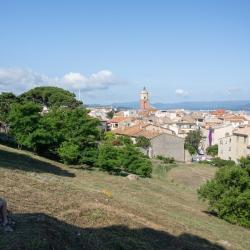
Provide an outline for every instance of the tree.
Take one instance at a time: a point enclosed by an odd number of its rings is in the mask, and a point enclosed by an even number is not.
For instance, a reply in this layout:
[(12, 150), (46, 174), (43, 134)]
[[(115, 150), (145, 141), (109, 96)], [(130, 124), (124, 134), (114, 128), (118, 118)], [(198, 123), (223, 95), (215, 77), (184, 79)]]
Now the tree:
[(199, 198), (205, 200), (209, 201), (209, 211), (210, 211), (216, 214), (220, 217), (232, 223), (250, 227), (250, 173), (249, 169), (234, 165), (235, 166), (226, 166), (219, 169), (216, 174), (214, 179), (209, 181), (201, 187), (198, 191)]
[(74, 108), (79, 107), (82, 103), (75, 98), (75, 94), (72, 93), (63, 89), (56, 87), (46, 86), (48, 87), (37, 87), (28, 91), (28, 92), (24, 93), (20, 96), (20, 100), (23, 101), (30, 101), (34, 102), (43, 106), (52, 107), (63, 107)]
[[(48, 114), (43, 115), (40, 121), (39, 126), (39, 130), (45, 132), (44, 137), (50, 135), (53, 140), (34, 140), (35, 146), (34, 144), (34, 148), (45, 149), (56, 156), (59, 155), (62, 161), (70, 163), (84, 163), (87, 159), (90, 149), (97, 148), (98, 141), (100, 140), (100, 130), (98, 129), (99, 121), (89, 116), (87, 110), (83, 108), (77, 108), (73, 109), (65, 108), (52, 108)], [(72, 157), (72, 151), (78, 151), (78, 157)], [(69, 155), (67, 155), (67, 149), (69, 149), (68, 152)], [(43, 141), (46, 144), (42, 144)]]
[(151, 145), (151, 143), (149, 139), (143, 136), (140, 136), (136, 138), (136, 146), (140, 147), (144, 149), (148, 149)]
[(109, 144), (102, 144), (99, 148), (99, 154), (97, 159), (96, 166), (105, 171), (106, 171), (110, 173), (120, 173), (122, 169), (121, 168), (122, 159), (121, 158), (121, 148), (113, 146)]
[(120, 174), (122, 172), (131, 173), (136, 174), (142, 177), (150, 177), (152, 172), (152, 164), (148, 157), (142, 153), (133, 145), (114, 146), (111, 144), (107, 144), (103, 143), (99, 148), (99, 153), (96, 165), (99, 168), (110, 173)]
[(31, 149), (33, 148), (32, 139), (32, 134), (38, 127), (39, 121), (41, 117), (39, 113), (41, 111), (41, 107), (35, 104), (30, 102), (27, 102), (23, 104), (13, 104), (11, 107), (10, 114), (9, 112), (8, 122), (10, 126), (10, 134), (14, 137), (16, 141), (19, 146), (24, 146)]
[(7, 126), (7, 122), (9, 114), (11, 107), (11, 105), (18, 102), (18, 99), (14, 94), (10, 93), (4, 92), (0, 94), (0, 122), (5, 126)]
[(123, 170), (125, 170), (127, 172), (136, 174), (142, 177), (150, 177), (152, 172), (152, 164), (148, 157), (146, 156), (135, 147), (132, 145), (128, 145), (124, 147), (122, 151), (122, 164)]
[(207, 154), (213, 156), (214, 157), (218, 155), (218, 145), (217, 144), (212, 146), (211, 146), (206, 149)]
[(64, 163), (69, 164), (74, 164), (78, 163), (78, 160), (80, 156), (80, 151), (79, 146), (71, 142), (65, 141), (60, 145), (60, 146), (58, 150), (59, 155), (61, 159), (62, 159)]
[(41, 106), (32, 102), (24, 102), (12, 105), (9, 117), (10, 133), (17, 142), (19, 146), (23, 146), (40, 154), (62, 160), (63, 162), (72, 164), (93, 162), (94, 152), (97, 158), (97, 154), (98, 142), (100, 139), (99, 121), (89, 116), (87, 109), (79, 107), (71, 109), (66, 107), (52, 107), (48, 113), (41, 115)]
[(110, 110), (107, 114), (107, 118), (109, 119), (112, 119), (115, 113), (112, 109), (111, 112)]
[(189, 152), (192, 155), (196, 153), (197, 151), (198, 153), (199, 146), (202, 139), (202, 134), (200, 130), (194, 130), (196, 131), (191, 131), (188, 133), (186, 138), (185, 139), (185, 147)]
[(243, 158), (245, 157), (241, 157), (239, 161), (241, 167), (243, 168), (250, 169), (250, 156), (246, 156), (248, 157)]

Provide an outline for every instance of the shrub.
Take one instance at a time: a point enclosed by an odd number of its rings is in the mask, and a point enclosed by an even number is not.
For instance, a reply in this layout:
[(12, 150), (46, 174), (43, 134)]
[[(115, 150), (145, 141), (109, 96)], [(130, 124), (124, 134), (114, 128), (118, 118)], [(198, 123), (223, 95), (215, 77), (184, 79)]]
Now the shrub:
[(149, 139), (143, 136), (139, 136), (138, 138), (137, 136), (136, 142), (136, 146), (139, 147), (146, 149), (148, 149), (151, 145), (151, 143)]
[(189, 154), (192, 155), (196, 154), (196, 149), (191, 145), (185, 145), (185, 149), (189, 151), (187, 152), (191, 153)]
[(122, 165), (123, 169), (127, 172), (136, 174), (143, 177), (150, 177), (152, 172), (152, 164), (148, 157), (146, 156), (136, 148), (133, 146), (127, 146), (123, 148), (122, 153)]
[(235, 162), (231, 160), (224, 160), (218, 157), (214, 158), (213, 158), (210, 163), (212, 164), (210, 165), (213, 165), (217, 167), (232, 166), (236, 165), (235, 164)]
[(207, 154), (213, 156), (214, 157), (218, 155), (218, 145), (217, 144), (212, 146), (211, 146), (206, 149)]
[(121, 171), (121, 149), (117, 147), (115, 147), (109, 144), (104, 144), (99, 147), (99, 152), (96, 164), (96, 166), (105, 171), (112, 173), (120, 173)]
[(90, 148), (85, 148), (81, 153), (79, 163), (84, 164), (86, 164), (90, 166), (94, 166), (96, 164), (98, 157), (98, 148), (96, 147), (88, 147)]
[(59, 155), (63, 162), (67, 164), (73, 164), (77, 163), (80, 155), (80, 151), (79, 146), (70, 142), (63, 142), (58, 150)]
[(96, 165), (99, 168), (110, 173), (120, 174), (122, 172), (133, 173), (138, 175), (142, 177), (150, 177), (152, 170), (152, 164), (148, 157), (139, 151), (135, 146), (131, 145), (124, 146), (118, 147), (108, 144), (102, 144), (99, 148), (99, 153)]
[(167, 164), (170, 163), (175, 163), (175, 159), (172, 157), (166, 157), (159, 155), (157, 155), (156, 158), (163, 161), (163, 162)]
[(225, 220), (234, 224), (238, 224), (243, 226), (250, 227), (250, 172), (247, 168), (243, 168), (239, 166), (225, 166), (219, 169), (215, 176), (215, 178), (205, 184), (198, 190), (198, 197), (209, 202), (209, 210)]

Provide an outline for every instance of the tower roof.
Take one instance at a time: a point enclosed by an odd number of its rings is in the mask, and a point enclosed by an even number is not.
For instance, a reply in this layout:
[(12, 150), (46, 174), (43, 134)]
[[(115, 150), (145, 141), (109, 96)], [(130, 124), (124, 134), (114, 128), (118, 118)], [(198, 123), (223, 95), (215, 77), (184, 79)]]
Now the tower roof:
[(142, 93), (148, 93), (147, 89), (146, 88), (145, 86), (141, 92)]

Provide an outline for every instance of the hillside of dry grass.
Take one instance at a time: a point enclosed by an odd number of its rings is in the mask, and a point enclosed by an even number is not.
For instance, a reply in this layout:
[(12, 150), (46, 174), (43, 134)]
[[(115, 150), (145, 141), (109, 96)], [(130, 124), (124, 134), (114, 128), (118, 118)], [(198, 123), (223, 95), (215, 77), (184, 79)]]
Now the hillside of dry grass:
[(159, 166), (159, 162), (155, 161), (153, 177), (130, 182), (126, 177), (112, 176), (100, 171), (83, 168), (70, 167), (39, 157), (27, 152), (18, 151), (4, 146), (0, 146), (0, 196), (8, 200), (11, 217), (17, 222), (13, 233), (6, 233), (0, 227), (0, 249), (123, 249), (250, 249), (250, 230), (226, 222), (206, 213), (206, 205), (197, 199), (196, 191), (199, 186), (214, 175), (216, 169), (208, 166), (198, 165)]

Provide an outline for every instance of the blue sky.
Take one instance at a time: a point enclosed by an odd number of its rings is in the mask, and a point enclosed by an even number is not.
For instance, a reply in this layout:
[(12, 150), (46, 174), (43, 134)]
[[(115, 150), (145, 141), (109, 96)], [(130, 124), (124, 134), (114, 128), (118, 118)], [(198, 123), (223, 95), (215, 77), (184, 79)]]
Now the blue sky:
[(35, 86), (50, 84), (66, 88), (72, 91), (80, 90), (85, 103), (105, 103), (134, 101), (138, 99), (138, 92), (145, 86), (150, 90), (152, 102), (206, 101), (221, 100), (241, 100), (250, 99), (250, 0), (206, 0), (202, 1), (186, 0), (161, 1), (157, 0), (119, 1), (103, 0), (75, 1), (48, 1), (2, 0), (0, 6), (1, 10), (0, 21), (0, 91), (12, 91), (19, 93)]

